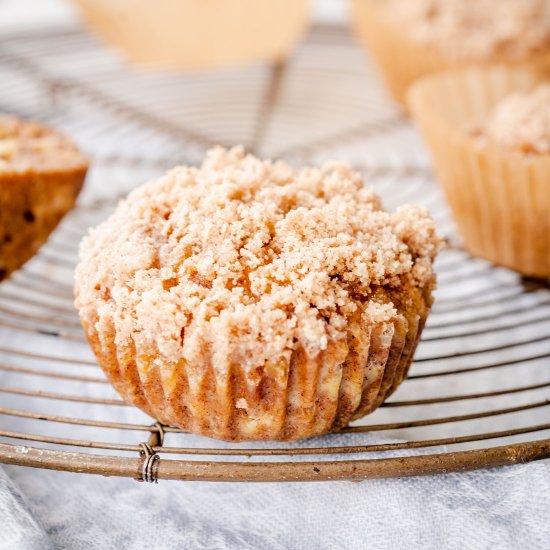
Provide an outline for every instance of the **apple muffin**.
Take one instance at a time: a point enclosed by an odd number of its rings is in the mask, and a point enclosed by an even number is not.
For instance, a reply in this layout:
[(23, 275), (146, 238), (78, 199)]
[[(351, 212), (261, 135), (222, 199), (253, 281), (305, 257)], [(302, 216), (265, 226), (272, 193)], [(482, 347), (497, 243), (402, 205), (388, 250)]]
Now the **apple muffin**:
[(295, 440), (337, 430), (374, 410), (405, 378), (431, 305), (435, 278), (432, 263), (441, 246), (433, 221), (423, 209), (408, 204), (391, 213), (385, 212), (373, 191), (365, 187), (360, 175), (335, 162), (319, 168), (293, 169), (283, 162), (262, 161), (238, 148), (227, 150), (218, 148), (211, 150), (200, 168), (180, 166), (131, 193), (108, 219), (83, 239), (75, 285), (76, 304), (86, 334), (103, 370), (122, 397), (165, 424), (224, 440)]
[(408, 88), (418, 78), (452, 68), (474, 65), (482, 66), (497, 64), (547, 71), (550, 66), (550, 1), (541, 0), (352, 0), (352, 11), (354, 28), (360, 41), (373, 55), (393, 96), (404, 106)]
[(409, 95), (411, 111), (418, 123), (431, 153), (437, 177), (444, 189), (466, 249), (475, 255), (528, 276), (550, 278), (550, 187), (548, 179), (550, 172), (550, 86), (535, 72), (501, 67), (461, 69), (427, 77), (414, 85)]
[(0, 115), (0, 281), (6, 278), (34, 255), (63, 217), (74, 205), (83, 184), (88, 166), (86, 158), (67, 137), (57, 131), (37, 123), (25, 121), (12, 116)]
[(493, 141), (496, 145), (528, 155), (550, 155), (550, 83), (541, 83), (531, 91), (522, 91), (512, 92), (497, 103), (494, 107), (488, 118), (485, 128), (480, 129), (479, 135)]

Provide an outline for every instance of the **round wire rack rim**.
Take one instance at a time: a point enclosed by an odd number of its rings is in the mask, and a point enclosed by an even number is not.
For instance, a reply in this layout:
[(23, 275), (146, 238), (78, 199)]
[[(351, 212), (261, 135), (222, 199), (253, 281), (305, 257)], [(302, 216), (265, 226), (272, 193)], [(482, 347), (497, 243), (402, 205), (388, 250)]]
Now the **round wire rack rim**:
[[(431, 315), (412, 374), (400, 389), (399, 400), (383, 404), (376, 423), (350, 427), (321, 441), (265, 446), (199, 443), (181, 429), (145, 424), (142, 416), (116, 396), (98, 374), (74, 312), (71, 275), (79, 239), (87, 229), (105, 216), (124, 193), (117, 188), (107, 197), (81, 202), (37, 256), (0, 288), (0, 329), (17, 337), (0, 344), (0, 397), (0, 462), (56, 470), (129, 477), (144, 481), (171, 479), (211, 481), (303, 481), (424, 475), (509, 465), (550, 458), (549, 393), (550, 323), (544, 323), (550, 299), (547, 283), (519, 279), (510, 272), (472, 258), (455, 244), (445, 205), (432, 179), (428, 163), (415, 159), (418, 144), (406, 120), (394, 111), (380, 92), (366, 64), (347, 62), (359, 58), (347, 36), (317, 28), (294, 58), (276, 67), (263, 67), (255, 78), (265, 75), (265, 89), (251, 100), (246, 78), (229, 79), (221, 116), (212, 103), (212, 87), (224, 84), (226, 76), (205, 77), (194, 83), (180, 75), (163, 78), (151, 102), (150, 86), (129, 85), (138, 77), (109, 62), (107, 52), (101, 51), (101, 63), (80, 71), (81, 54), (89, 55), (94, 47), (88, 34), (73, 32), (69, 49), (54, 33), (22, 37), (0, 38), (0, 95), (4, 104), (20, 105), (20, 114), (33, 113), (29, 99), (38, 91), (64, 109), (47, 111), (53, 124), (59, 125), (86, 144), (100, 179), (166, 169), (178, 143), (177, 162), (212, 144), (211, 131), (227, 137), (226, 125), (235, 124), (235, 135), (243, 135), (239, 123), (224, 114), (231, 108), (240, 114), (253, 107), (249, 149), (288, 153), (290, 162), (320, 163), (331, 149), (348, 155), (359, 144), (362, 152), (350, 162), (372, 179), (391, 209), (402, 202), (420, 202), (434, 213), (450, 237), (449, 254), (443, 254), (437, 264), (442, 292)], [(324, 79), (330, 80), (330, 94), (322, 102), (332, 114), (327, 121), (341, 117), (347, 123), (336, 129), (315, 112), (314, 133), (300, 117), (313, 111), (293, 94), (310, 86), (322, 96)], [(324, 53), (337, 37), (339, 52), (327, 59)], [(215, 456), (233, 457), (234, 462), (216, 462)], [(343, 69), (337, 62), (350, 52)], [(170, 446), (164, 446), (164, 434), (171, 436)], [(273, 463), (266, 457), (289, 457)], [(315, 72), (307, 64), (317, 58)], [(18, 89), (28, 82), (27, 94)]]
[[(160, 432), (150, 429), (151, 433), (152, 448), (155, 453), (164, 453), (186, 455), (216, 456), (225, 455), (248, 457), (277, 455), (282, 456), (341, 454), (355, 454), (434, 447), (439, 447), (521, 435), (550, 430), (550, 423), (515, 429), (456, 437), (438, 439), (406, 441), (402, 442), (362, 445), (323, 447), (279, 448), (209, 448), (187, 447), (166, 447), (159, 444), (155, 445)], [(0, 430), (0, 437), (75, 447), (133, 452), (139, 452), (143, 443), (137, 445), (79, 440)]]
[[(550, 454), (550, 438), (545, 440), (481, 449), (438, 454), (361, 460), (349, 460), (322, 462), (222, 462), (169, 460), (165, 459), (155, 461), (150, 481), (155, 482), (159, 480), (277, 482), (327, 481), (332, 480), (362, 481), (366, 479), (422, 476), (507, 466), (546, 459)], [(66, 452), (0, 443), (0, 455), (5, 463), (14, 465), (107, 476), (119, 476), (144, 481), (143, 472), (149, 457), (127, 458)]]

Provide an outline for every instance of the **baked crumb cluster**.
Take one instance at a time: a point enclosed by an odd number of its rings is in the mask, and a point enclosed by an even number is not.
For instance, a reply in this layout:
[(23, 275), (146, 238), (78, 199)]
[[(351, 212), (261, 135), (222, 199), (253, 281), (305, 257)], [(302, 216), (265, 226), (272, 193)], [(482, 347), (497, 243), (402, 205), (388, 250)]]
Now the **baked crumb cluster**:
[(486, 137), (503, 147), (515, 149), (528, 154), (550, 154), (550, 84), (539, 85), (533, 92), (515, 93), (502, 100), (494, 109), (487, 124), (485, 133)]
[(414, 39), (434, 47), (444, 55), (454, 59), (483, 61), (498, 57), (511, 60), (519, 59), (550, 44), (550, 2), (542, 0), (389, 0), (387, 7), (387, 16), (406, 26)]
[(126, 344), (137, 335), (151, 338), (162, 355), (193, 361), (204, 357), (205, 348), (213, 354), (253, 367), (263, 365), (274, 359), (287, 357), (300, 345), (312, 356), (327, 348), (330, 339), (345, 338), (348, 319), (359, 311), (366, 322), (390, 320), (396, 313), (392, 302), (380, 303), (370, 299), (380, 285), (398, 291), (406, 285), (423, 286), (433, 280), (432, 262), (441, 245), (434, 223), (423, 209), (405, 205), (393, 213), (384, 212), (374, 191), (365, 188), (359, 175), (343, 165), (331, 163), (321, 169), (309, 168), (295, 170), (281, 162), (262, 161), (237, 148), (229, 150), (218, 148), (211, 150), (201, 168), (176, 167), (161, 179), (134, 191), (107, 221), (91, 232), (81, 246), (81, 261), (76, 274), (77, 305), (85, 322), (96, 323), (100, 334), (110, 322), (115, 327), (117, 344)]
[(21, 120), (13, 116), (0, 114), (0, 174), (44, 171), (61, 169), (65, 170), (86, 164), (86, 160), (73, 143), (61, 133), (36, 123)]

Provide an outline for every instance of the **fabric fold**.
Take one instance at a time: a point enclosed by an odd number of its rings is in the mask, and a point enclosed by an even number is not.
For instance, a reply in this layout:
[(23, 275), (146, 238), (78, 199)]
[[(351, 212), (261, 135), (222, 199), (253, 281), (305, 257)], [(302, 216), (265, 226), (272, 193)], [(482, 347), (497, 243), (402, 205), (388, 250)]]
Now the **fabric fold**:
[(19, 488), (7, 474), (4, 469), (0, 468), (0, 516), (2, 524), (2, 535), (0, 539), (0, 547), (12, 550), (48, 550), (54, 548), (47, 534), (36, 519), (29, 503)]

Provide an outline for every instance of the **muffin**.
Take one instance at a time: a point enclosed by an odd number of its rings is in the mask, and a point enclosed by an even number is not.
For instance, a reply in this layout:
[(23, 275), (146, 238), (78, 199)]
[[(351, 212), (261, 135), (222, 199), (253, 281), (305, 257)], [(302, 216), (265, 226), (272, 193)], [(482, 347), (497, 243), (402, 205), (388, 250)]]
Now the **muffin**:
[(418, 122), (432, 155), (437, 177), (444, 188), (466, 248), (473, 254), (532, 277), (550, 277), (550, 187), (548, 179), (550, 172), (550, 86), (540, 86), (539, 76), (528, 72), (495, 67), (491, 69), (470, 69), (428, 77), (414, 85), (409, 96), (410, 109)]
[(278, 61), (286, 56), (306, 27), (309, 13), (309, 0), (158, 0), (154, 2), (147, 0), (74, 0), (80, 6), (84, 18), (100, 36), (123, 52), (130, 61), (177, 69), (199, 69), (259, 61)]
[(340, 164), (294, 170), (282, 162), (261, 161), (237, 148), (230, 150), (212, 149), (200, 168), (178, 167), (131, 193), (110, 218), (94, 230), (82, 242), (75, 286), (76, 304), (86, 335), (104, 371), (121, 396), (163, 423), (223, 440), (292, 440), (331, 432), (374, 410), (404, 380), (431, 305), (435, 278), (432, 263), (441, 245), (431, 218), (420, 208), (405, 205), (392, 214), (385, 212), (373, 191), (365, 188), (359, 175)]
[(36, 123), (24, 121), (11, 116), (0, 115), (0, 281), (6, 278), (34, 255), (63, 217), (73, 206), (83, 184), (88, 165), (86, 159), (69, 139), (59, 132)]
[(404, 106), (407, 89), (419, 77), (449, 69), (469, 65), (501, 64), (526, 68), (547, 70), (550, 65), (550, 2), (543, 0), (352, 0), (352, 12), (355, 31), (361, 43), (369, 49), (380, 69), (393, 97)]

